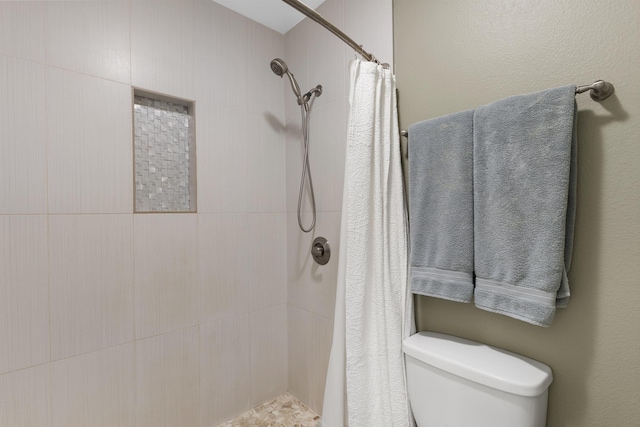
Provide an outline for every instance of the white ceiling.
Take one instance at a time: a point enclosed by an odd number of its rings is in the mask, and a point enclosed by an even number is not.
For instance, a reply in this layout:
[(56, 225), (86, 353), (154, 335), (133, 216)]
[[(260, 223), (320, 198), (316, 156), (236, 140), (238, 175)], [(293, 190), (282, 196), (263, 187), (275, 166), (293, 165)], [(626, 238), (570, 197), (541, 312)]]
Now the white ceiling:
[[(212, 0), (220, 4), (268, 27), (283, 34), (284, 34), (302, 20), (305, 16), (285, 3), (281, 0)], [(304, 0), (303, 2), (308, 6), (315, 9), (325, 0)]]

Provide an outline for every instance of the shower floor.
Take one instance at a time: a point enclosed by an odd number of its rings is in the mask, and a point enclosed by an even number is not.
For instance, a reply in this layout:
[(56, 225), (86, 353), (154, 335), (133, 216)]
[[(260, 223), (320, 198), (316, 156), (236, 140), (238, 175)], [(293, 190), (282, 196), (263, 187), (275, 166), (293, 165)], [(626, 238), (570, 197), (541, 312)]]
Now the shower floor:
[(289, 393), (285, 393), (272, 400), (260, 405), (236, 418), (222, 424), (218, 427), (316, 427), (321, 417)]

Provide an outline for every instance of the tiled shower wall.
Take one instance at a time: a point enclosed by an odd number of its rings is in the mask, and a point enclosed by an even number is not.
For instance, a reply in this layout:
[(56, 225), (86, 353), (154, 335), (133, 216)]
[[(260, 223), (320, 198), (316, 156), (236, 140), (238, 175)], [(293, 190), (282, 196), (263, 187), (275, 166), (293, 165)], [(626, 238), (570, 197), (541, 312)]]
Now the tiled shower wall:
[[(285, 35), (285, 60), (304, 91), (319, 84), (323, 85), (323, 95), (315, 100), (311, 116), (310, 159), (318, 211), (317, 225), (313, 233), (305, 234), (298, 229), (296, 209), (301, 168), (300, 113), (290, 88), (284, 87), (287, 130), (286, 168), (287, 172), (287, 257), (289, 344), (289, 391), (317, 412), (321, 413), (325, 381), (332, 336), (339, 247), (339, 241), (347, 123), (348, 117), (349, 63), (354, 57), (353, 51), (336, 37), (314, 22), (305, 19)], [(393, 63), (392, 0), (327, 0), (318, 8), (318, 12), (384, 62)], [(315, 236), (325, 236), (332, 246), (332, 260), (322, 267), (314, 263), (309, 254), (311, 243)], [(305, 225), (310, 223), (310, 215), (306, 216)], [(304, 209), (309, 213), (309, 203)]]
[[(287, 390), (286, 200), (283, 82), (268, 69), (271, 58), (284, 56), (284, 37), (207, 0), (112, 0), (108, 1), (0, 1), (0, 426), (211, 427)], [(132, 87), (196, 101), (198, 213), (133, 215)]]

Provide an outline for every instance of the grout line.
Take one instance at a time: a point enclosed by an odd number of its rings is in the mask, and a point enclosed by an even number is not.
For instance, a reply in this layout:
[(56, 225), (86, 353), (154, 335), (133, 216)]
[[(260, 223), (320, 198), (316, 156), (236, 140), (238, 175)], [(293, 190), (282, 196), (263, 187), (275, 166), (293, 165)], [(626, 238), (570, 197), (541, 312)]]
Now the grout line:
[(64, 357), (59, 359), (53, 360), (50, 363), (51, 365), (71, 359), (75, 358), (88, 356), (93, 354), (111, 349), (128, 345), (135, 345), (135, 340), (130, 340), (123, 342), (93, 350)]
[(45, 67), (48, 65), (44, 62), (17, 56), (5, 53), (0, 53), (0, 57), (4, 57), (4, 58), (22, 61), (37, 65), (39, 65), (43, 67)]
[(174, 329), (168, 331), (164, 331), (156, 334), (144, 337), (138, 338), (137, 336), (133, 341), (133, 342), (137, 342), (150, 339), (152, 338), (156, 338), (161, 336), (186, 330), (192, 328), (199, 327), (200, 325), (196, 323), (197, 324), (193, 324), (185, 326), (178, 327)]
[(52, 362), (48, 361), (47, 362), (39, 363), (34, 365), (21, 368), (1, 373), (0, 374), (0, 378), (11, 374), (17, 373), (31, 369), (41, 367), (46, 365), (50, 366)]
[(133, 86), (129, 83), (100, 76), (83, 72), (62, 67), (54, 65), (46, 64), (46, 67), (58, 70), (76, 74), (87, 77), (98, 79), (104, 81), (122, 85), (131, 87)]

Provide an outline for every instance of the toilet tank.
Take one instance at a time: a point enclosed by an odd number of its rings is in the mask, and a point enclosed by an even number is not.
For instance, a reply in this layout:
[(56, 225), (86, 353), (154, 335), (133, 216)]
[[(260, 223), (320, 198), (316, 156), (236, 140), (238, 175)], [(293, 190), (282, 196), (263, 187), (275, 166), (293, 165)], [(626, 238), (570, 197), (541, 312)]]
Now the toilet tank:
[(548, 388), (553, 379), (551, 369), (544, 364), (520, 355), (469, 340), (433, 332), (421, 332), (406, 339), (403, 344), (406, 362), (408, 392), (412, 408), (418, 427), (544, 427), (546, 423)]

